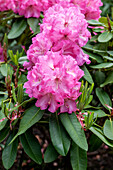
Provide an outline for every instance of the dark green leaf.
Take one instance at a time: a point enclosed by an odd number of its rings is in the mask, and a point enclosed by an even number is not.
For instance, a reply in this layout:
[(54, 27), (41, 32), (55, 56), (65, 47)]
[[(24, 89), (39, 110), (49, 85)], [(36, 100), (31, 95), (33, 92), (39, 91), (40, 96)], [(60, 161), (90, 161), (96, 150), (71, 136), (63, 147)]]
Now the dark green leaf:
[(90, 138), (89, 144), (90, 143), (89, 151), (92, 152), (98, 149), (102, 144), (103, 143), (101, 139), (100, 141), (100, 137), (99, 139), (96, 135), (92, 134)]
[(24, 150), (28, 156), (38, 164), (41, 164), (42, 163), (42, 159), (41, 148), (38, 141), (31, 132), (32, 131), (28, 131), (26, 132), (22, 135), (20, 136), (20, 140)]
[(109, 108), (104, 105), (106, 104), (112, 107), (112, 103), (110, 99), (108, 94), (102, 89), (100, 88), (96, 88), (96, 94), (98, 97), (101, 103), (105, 108), (109, 110)]
[(91, 109), (86, 111), (94, 112), (94, 118), (99, 117), (97, 118), (105, 117), (108, 115), (102, 110), (95, 110)]
[(83, 76), (90, 84), (94, 83), (92, 77), (90, 73), (86, 67), (85, 64), (82, 69), (84, 72), (84, 76)]
[(17, 21), (13, 24), (11, 29), (8, 35), (8, 39), (14, 39), (18, 37), (23, 33), (27, 26), (26, 20), (22, 19), (23, 20), (18, 19), (20, 20), (15, 20)]
[(71, 163), (73, 170), (86, 170), (87, 168), (87, 152), (79, 147), (78, 148), (78, 144), (77, 146), (74, 142), (72, 142), (72, 146), (70, 151), (70, 155)]
[(102, 63), (94, 66), (90, 66), (90, 67), (95, 69), (108, 68), (113, 67), (113, 63), (108, 63), (110, 62), (106, 63)]
[(26, 110), (24, 115), (22, 119), (21, 120), (18, 133), (16, 135), (11, 142), (13, 142), (17, 136), (21, 135), (22, 134), (28, 129), (42, 118), (44, 111), (42, 111), (38, 108), (36, 106), (32, 106), (32, 107)]
[(96, 71), (95, 74), (95, 78), (94, 76), (95, 79), (95, 81), (99, 87), (101, 83), (102, 84), (105, 80), (105, 73), (99, 70), (100, 71)]
[[(0, 122), (0, 130), (2, 130), (5, 126), (7, 122), (7, 119), (6, 119)], [(0, 112), (0, 120), (4, 118), (5, 118), (5, 116), (2, 111), (1, 109)]]
[(27, 81), (27, 77), (23, 74), (22, 73), (18, 79), (18, 86), (19, 84), (23, 84)]
[(89, 59), (90, 58), (97, 61), (98, 63), (102, 63), (103, 62), (103, 58), (102, 60), (101, 56), (99, 56), (99, 55), (88, 52), (87, 52), (83, 50), (84, 52), (85, 53), (89, 55)]
[(113, 147), (113, 141), (107, 139), (104, 135), (101, 129), (100, 129), (96, 127), (91, 127), (90, 130), (97, 136), (107, 145), (111, 147)]
[(15, 140), (12, 144), (8, 145), (12, 139), (13, 138), (13, 134), (11, 134), (8, 138), (7, 143), (6, 141), (6, 145), (2, 153), (2, 158), (3, 164), (6, 169), (10, 169), (12, 166), (16, 158), (17, 150), (18, 143), (18, 139)]
[(112, 39), (112, 33), (110, 32), (103, 32), (103, 33), (99, 35), (98, 40), (100, 42), (107, 42)]
[(44, 162), (47, 163), (53, 162), (53, 161), (57, 159), (58, 155), (57, 151), (55, 149), (52, 144), (49, 144), (49, 145), (46, 150), (44, 156)]
[(109, 120), (106, 120), (104, 126), (103, 131), (105, 136), (109, 139), (113, 140), (113, 121)]
[(8, 134), (10, 129), (8, 128), (10, 127), (6, 128), (5, 128), (0, 131), (0, 143), (6, 138)]
[(34, 32), (36, 32), (38, 28), (39, 20), (36, 18), (29, 18), (28, 17), (27, 22), (33, 31)]
[(85, 135), (83, 130), (80, 124), (80, 123), (77, 118), (75, 114), (76, 113), (72, 113), (70, 116), (68, 113), (62, 113), (64, 114), (60, 114), (59, 116), (63, 125), (74, 142), (81, 148), (87, 151), (88, 149), (88, 147)]
[(49, 126), (51, 138), (53, 145), (59, 154), (63, 155), (64, 156), (66, 155), (70, 147), (70, 139), (62, 125), (56, 117), (55, 115), (52, 115), (49, 122)]
[(104, 83), (99, 86), (102, 87), (103, 87), (108, 84), (113, 83), (113, 72), (110, 72), (110, 73), (107, 77)]

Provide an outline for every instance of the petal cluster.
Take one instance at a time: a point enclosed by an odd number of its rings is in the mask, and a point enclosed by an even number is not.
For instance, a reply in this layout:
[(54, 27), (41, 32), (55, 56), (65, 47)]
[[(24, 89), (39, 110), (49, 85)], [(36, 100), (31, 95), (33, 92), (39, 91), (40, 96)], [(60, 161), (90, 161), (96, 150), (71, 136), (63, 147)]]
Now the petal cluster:
[(100, 16), (101, 10), (98, 8), (103, 5), (102, 4), (101, 0), (64, 0), (30, 0), (0, 0), (0, 11), (9, 10), (7, 9), (12, 9), (12, 10), (20, 15), (24, 15), (26, 18), (33, 17), (39, 18), (40, 14), (40, 12), (44, 12), (51, 7), (57, 4), (61, 5), (63, 8), (67, 8), (76, 6), (80, 9), (81, 13), (83, 13), (86, 19), (98, 19)]
[(76, 110), (76, 105), (75, 100), (79, 97), (80, 93), (79, 91), (81, 84), (82, 83), (78, 82), (80, 78), (84, 75), (83, 71), (78, 67), (77, 63), (71, 56), (67, 55), (66, 56), (62, 55), (58, 52), (54, 52), (50, 51), (45, 54), (47, 55), (40, 56), (38, 57), (38, 61), (32, 69), (28, 74), (28, 82), (25, 83), (24, 87), (26, 88), (26, 92), (28, 93), (30, 97), (34, 97), (37, 99), (36, 106), (41, 108), (43, 110), (49, 108), (48, 110), (51, 112), (55, 112), (60, 106), (60, 112), (64, 112), (66, 111), (70, 113), (71, 113)]

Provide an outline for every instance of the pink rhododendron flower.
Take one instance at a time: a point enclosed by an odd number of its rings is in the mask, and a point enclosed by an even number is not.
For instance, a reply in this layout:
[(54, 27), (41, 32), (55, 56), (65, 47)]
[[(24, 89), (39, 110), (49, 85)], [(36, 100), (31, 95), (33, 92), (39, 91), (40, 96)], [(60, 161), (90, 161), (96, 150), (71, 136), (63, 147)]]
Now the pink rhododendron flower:
[(41, 28), (42, 32), (46, 32), (46, 36), (47, 34), (49, 38), (50, 38), (52, 42), (56, 42), (61, 40), (64, 39), (64, 40), (66, 39), (70, 40), (75, 43), (79, 44), (81, 47), (85, 45), (87, 42), (90, 35), (89, 31), (87, 30), (87, 26), (88, 26), (87, 22), (84, 17), (83, 13), (82, 15), (78, 7), (63, 8), (61, 5), (54, 5), (54, 6), (49, 8), (45, 13), (44, 19), (43, 20), (43, 24), (41, 24)]
[(61, 40), (63, 41), (58, 41), (57, 44), (56, 42), (52, 48), (52, 50), (56, 52), (57, 51), (61, 51), (61, 54), (66, 55), (70, 55), (76, 60), (78, 65), (81, 66), (86, 62), (88, 64), (90, 64), (91, 61), (89, 60), (89, 56), (83, 52), (81, 48), (75, 43), (74, 43), (69, 40)]
[(85, 16), (86, 19), (88, 20), (95, 19), (96, 20), (100, 18), (100, 12), (101, 14), (100, 6), (101, 6), (104, 4), (100, 1), (102, 0), (72, 0), (75, 5), (78, 5), (81, 11)]
[(104, 4), (100, 1), (102, 0), (87, 0), (87, 3), (85, 15), (86, 19), (89, 20), (93, 19), (97, 20), (101, 17), (100, 16), (101, 11), (99, 7), (103, 5)]
[(8, 8), (9, 0), (0, 0), (0, 11), (4, 11), (9, 9)]
[(32, 70), (28, 72), (28, 82), (25, 83), (24, 88), (26, 88), (26, 93), (28, 93), (30, 97), (33, 97), (37, 98), (36, 106), (39, 107), (43, 110), (49, 108), (47, 109), (51, 112), (55, 112), (60, 106), (60, 112), (65, 112), (65, 110), (69, 112), (70, 113), (72, 113), (72, 111), (76, 111), (76, 104), (75, 100), (78, 98), (81, 93), (79, 91), (81, 84), (82, 83), (78, 82), (80, 78), (84, 75), (83, 71), (78, 67), (77, 63), (71, 56), (67, 55), (66, 56), (62, 55), (58, 52), (47, 52), (46, 55), (38, 56), (38, 61), (35, 65)]
[(100, 1), (102, 0), (64, 0), (66, 1), (62, 0), (49, 0), (49, 7), (55, 5), (55, 4), (59, 4), (63, 6), (61, 7), (67, 7), (75, 5), (78, 6), (81, 12), (82, 13), (84, 14), (86, 19), (88, 20), (92, 19), (96, 19), (96, 20), (100, 18), (100, 16), (101, 10), (98, 8), (104, 4)]
[(32, 43), (34, 44), (32, 44), (27, 52), (27, 57), (29, 61), (29, 63), (27, 62), (25, 62), (23, 66), (29, 70), (36, 64), (38, 60), (38, 56), (46, 54), (46, 52), (50, 50), (52, 46), (52, 45), (51, 41), (47, 38), (45, 34), (41, 33), (40, 34), (36, 34), (38, 35), (32, 39)]
[(40, 15), (40, 12), (43, 11), (45, 11), (48, 7), (48, 0), (23, 0), (25, 1), (21, 0), (17, 1), (18, 0), (13, 0), (15, 5), (15, 7), (13, 7), (14, 12), (16, 12), (20, 14), (18, 15), (23, 15), (27, 18), (32, 17), (36, 17), (37, 19)]

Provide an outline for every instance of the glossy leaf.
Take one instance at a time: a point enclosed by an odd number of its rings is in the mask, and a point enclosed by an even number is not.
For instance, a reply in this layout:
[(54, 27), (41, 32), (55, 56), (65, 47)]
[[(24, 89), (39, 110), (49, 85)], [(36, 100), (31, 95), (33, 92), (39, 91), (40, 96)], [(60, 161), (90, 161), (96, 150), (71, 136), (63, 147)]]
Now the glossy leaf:
[(96, 127), (90, 127), (90, 130), (97, 136), (107, 145), (111, 147), (113, 147), (113, 141), (110, 140), (105, 137), (101, 129), (100, 129)]
[(100, 87), (104, 87), (105, 85), (113, 83), (113, 72), (110, 72), (106, 79), (104, 83), (100, 85)]
[(11, 74), (11, 71), (13, 74), (13, 69), (9, 64), (5, 63), (6, 64), (2, 64), (0, 70), (3, 76), (7, 76), (7, 73), (9, 69)]
[(72, 168), (74, 170), (86, 170), (87, 168), (87, 152), (86, 151), (82, 149), (77, 145), (73, 142), (72, 141), (72, 146), (70, 152), (70, 157)]
[(12, 139), (13, 138), (13, 134), (11, 134), (8, 138), (7, 143), (6, 141), (6, 145), (2, 153), (2, 160), (3, 164), (6, 169), (10, 169), (12, 166), (16, 158), (17, 150), (18, 143), (18, 139), (17, 139), (12, 143), (9, 145), (8, 145)]
[(89, 151), (92, 152), (98, 150), (96, 149), (100, 149), (99, 148), (102, 144), (103, 143), (101, 139), (96, 136), (97, 135), (92, 134), (90, 138), (89, 145), (90, 143)]
[(107, 51), (107, 53), (111, 56), (113, 56), (113, 51)]
[(26, 110), (22, 119), (21, 119), (19, 128), (18, 132), (11, 142), (13, 142), (17, 136), (21, 135), (22, 134), (28, 129), (42, 118), (43, 114), (44, 111), (42, 111), (38, 108), (36, 106), (32, 106), (32, 107)]
[(23, 19), (21, 20), (15, 20), (17, 21), (13, 23), (15, 24), (13, 24), (11, 29), (8, 35), (8, 39), (14, 39), (18, 37), (23, 33), (27, 26), (27, 24), (25, 20)]
[(31, 132), (32, 131), (28, 131), (26, 132), (22, 135), (20, 137), (20, 141), (22, 145), (24, 150), (28, 156), (38, 164), (41, 164), (42, 162), (42, 158), (41, 149), (40, 145), (38, 141)]
[(94, 66), (89, 66), (92, 68), (97, 69), (108, 68), (113, 67), (113, 63), (108, 63), (110, 62), (106, 63), (102, 63)]
[(112, 103), (110, 99), (108, 94), (102, 89), (100, 88), (96, 88), (96, 94), (99, 99), (101, 103), (105, 108), (109, 110), (110, 109), (106, 106), (104, 105), (106, 104), (112, 107)]
[(38, 27), (39, 22), (37, 18), (29, 18), (28, 17), (27, 22), (31, 28), (33, 32), (36, 32)]
[(112, 57), (104, 56), (103, 57), (103, 58), (109, 60), (109, 61), (113, 61), (113, 58)]
[(9, 128), (9, 127), (5, 128), (0, 131), (0, 143), (6, 138), (8, 134), (10, 129)]
[(94, 112), (94, 118), (98, 118), (97, 117), (99, 118), (109, 116), (102, 110), (95, 110), (91, 109), (87, 111), (92, 112)]
[(109, 120), (106, 120), (104, 126), (103, 131), (105, 136), (109, 139), (113, 140), (113, 121)]
[(99, 87), (101, 83), (102, 84), (105, 80), (105, 73), (99, 70), (100, 71), (96, 70), (98, 71), (95, 71), (95, 77), (94, 75), (95, 82), (96, 82)]
[(47, 163), (53, 162), (53, 161), (57, 159), (58, 155), (57, 151), (55, 149), (52, 144), (49, 144), (49, 145), (46, 150), (44, 156), (44, 162)]
[(58, 153), (64, 156), (67, 154), (70, 147), (70, 139), (66, 132), (64, 128), (55, 115), (52, 115), (49, 122), (49, 126), (50, 134), (53, 146), (54, 146)]
[(100, 22), (96, 20), (90, 20), (86, 21), (91, 25), (95, 25), (93, 26), (97, 25), (95, 26), (100, 26), (104, 25)]
[(85, 64), (82, 69), (84, 72), (84, 76), (83, 76), (90, 84), (94, 83), (92, 77), (90, 73), (86, 67)]
[(89, 55), (89, 59), (90, 58), (97, 61), (98, 63), (102, 63), (103, 61), (103, 59), (101, 58), (102, 57), (96, 54), (91, 53), (83, 50), (84, 52), (85, 53)]
[(63, 125), (67, 131), (69, 135), (76, 144), (81, 148), (87, 151), (88, 149), (88, 147), (85, 135), (83, 130), (75, 114), (76, 113), (72, 113), (70, 116), (68, 113), (63, 113), (65, 114), (60, 114), (59, 116), (61, 121)]
[(102, 43), (107, 42), (112, 39), (112, 33), (110, 32), (103, 32), (103, 33), (99, 35), (98, 40), (100, 42), (104, 42)]
[[(9, 119), (6, 119), (0, 122), (0, 130), (2, 130), (5, 126), (8, 120)], [(5, 118), (5, 116), (2, 111), (1, 109), (0, 112), (0, 120), (4, 118)]]

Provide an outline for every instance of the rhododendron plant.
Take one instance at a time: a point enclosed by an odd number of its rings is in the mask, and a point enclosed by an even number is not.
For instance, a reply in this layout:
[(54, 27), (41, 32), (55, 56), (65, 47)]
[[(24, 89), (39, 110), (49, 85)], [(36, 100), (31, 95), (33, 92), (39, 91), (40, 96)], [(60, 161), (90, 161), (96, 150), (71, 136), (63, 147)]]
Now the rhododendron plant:
[[(2, 149), (2, 162), (5, 169), (10, 169), (13, 165), (19, 162), (18, 169), (22, 169), (24, 161), (28, 165), (27, 169), (54, 169), (57, 163), (56, 169), (60, 169), (87, 170), (87, 153), (96, 145), (95, 143), (99, 141), (100, 144), (104, 143), (113, 148), (113, 140), (112, 101), (113, 65), (112, 61), (113, 53), (112, 49), (113, 45), (113, 23), (109, 17), (100, 18), (102, 2), (98, 0), (13, 0), (0, 0), (0, 89), (0, 153)], [(17, 151), (19, 155), (17, 158), (20, 161), (15, 161)], [(56, 160), (55, 164), (47, 164)], [(90, 145), (93, 140), (93, 147)], [(29, 156), (27, 158), (24, 152)], [(102, 120), (100, 124), (101, 117)]]

